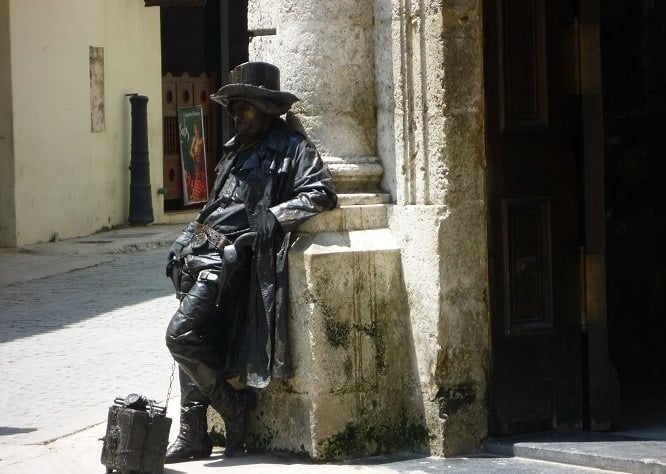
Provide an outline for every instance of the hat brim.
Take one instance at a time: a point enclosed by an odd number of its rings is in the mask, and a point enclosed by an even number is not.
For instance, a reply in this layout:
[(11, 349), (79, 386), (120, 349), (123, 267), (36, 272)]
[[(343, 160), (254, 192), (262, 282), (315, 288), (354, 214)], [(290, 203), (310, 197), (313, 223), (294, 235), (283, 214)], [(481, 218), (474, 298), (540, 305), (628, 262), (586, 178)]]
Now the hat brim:
[(223, 86), (214, 94), (210, 96), (212, 100), (221, 104), (226, 107), (230, 101), (246, 98), (265, 100), (269, 100), (278, 104), (291, 106), (295, 102), (299, 100), (296, 96), (288, 92), (278, 91), (252, 85), (244, 84), (228, 84)]

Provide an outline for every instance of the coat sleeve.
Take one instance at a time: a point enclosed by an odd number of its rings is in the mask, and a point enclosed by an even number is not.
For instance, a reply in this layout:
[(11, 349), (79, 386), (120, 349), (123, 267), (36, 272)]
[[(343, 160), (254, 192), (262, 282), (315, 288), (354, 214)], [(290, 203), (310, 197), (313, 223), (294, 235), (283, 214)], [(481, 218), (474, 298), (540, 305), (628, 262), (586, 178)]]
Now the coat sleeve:
[(314, 147), (309, 144), (307, 140), (303, 140), (297, 147), (291, 165), (291, 176), (292, 186), (286, 186), (291, 190), (286, 200), (270, 208), (271, 213), (275, 216), (285, 232), (290, 232), (311, 217), (323, 211), (331, 209), (336, 205), (337, 197), (329, 170)]

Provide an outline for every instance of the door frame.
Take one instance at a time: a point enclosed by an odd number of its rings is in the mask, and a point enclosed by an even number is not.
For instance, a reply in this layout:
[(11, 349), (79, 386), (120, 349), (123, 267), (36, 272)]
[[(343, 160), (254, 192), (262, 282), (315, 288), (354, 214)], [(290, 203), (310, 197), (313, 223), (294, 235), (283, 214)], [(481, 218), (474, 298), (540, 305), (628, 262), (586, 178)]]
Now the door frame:
[(580, 100), (584, 189), (585, 241), (584, 264), (584, 310), (586, 337), (587, 399), (588, 412), (587, 427), (594, 431), (610, 430), (613, 400), (612, 381), (608, 342), (607, 305), (606, 298), (605, 213), (603, 130), (603, 114), (600, 43), (600, 0), (579, 0), (579, 25), (577, 33), (578, 89)]

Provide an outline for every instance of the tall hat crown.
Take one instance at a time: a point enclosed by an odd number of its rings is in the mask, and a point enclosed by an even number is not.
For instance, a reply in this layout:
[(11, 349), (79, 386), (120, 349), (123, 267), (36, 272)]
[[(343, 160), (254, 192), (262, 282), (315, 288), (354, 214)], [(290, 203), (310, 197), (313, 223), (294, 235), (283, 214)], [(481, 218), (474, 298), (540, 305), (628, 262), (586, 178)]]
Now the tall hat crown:
[(211, 95), (211, 99), (225, 106), (234, 100), (249, 99), (262, 100), (272, 102), (277, 108), (280, 114), (287, 112), (293, 103), (299, 100), (296, 96), (288, 92), (280, 91), (280, 70), (275, 66), (265, 62), (247, 62), (234, 68), (230, 73), (229, 83), (221, 87), (216, 93)]

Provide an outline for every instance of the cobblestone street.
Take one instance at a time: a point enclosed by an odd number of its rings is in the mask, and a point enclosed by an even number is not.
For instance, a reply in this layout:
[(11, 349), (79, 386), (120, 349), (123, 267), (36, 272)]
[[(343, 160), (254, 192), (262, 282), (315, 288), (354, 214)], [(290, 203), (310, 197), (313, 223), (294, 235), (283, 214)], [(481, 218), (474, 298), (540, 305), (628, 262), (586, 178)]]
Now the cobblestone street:
[[(0, 399), (0, 446), (43, 443), (105, 420), (108, 408), (115, 397), (137, 392), (160, 401), (165, 400), (171, 368), (171, 359), (163, 340), (166, 325), (177, 304), (170, 282), (164, 276), (164, 250), (151, 250), (128, 255), (122, 255), (110, 262), (89, 268), (21, 283), (0, 287), (0, 372), (2, 376), (2, 395)], [(177, 384), (173, 390), (178, 397)]]

